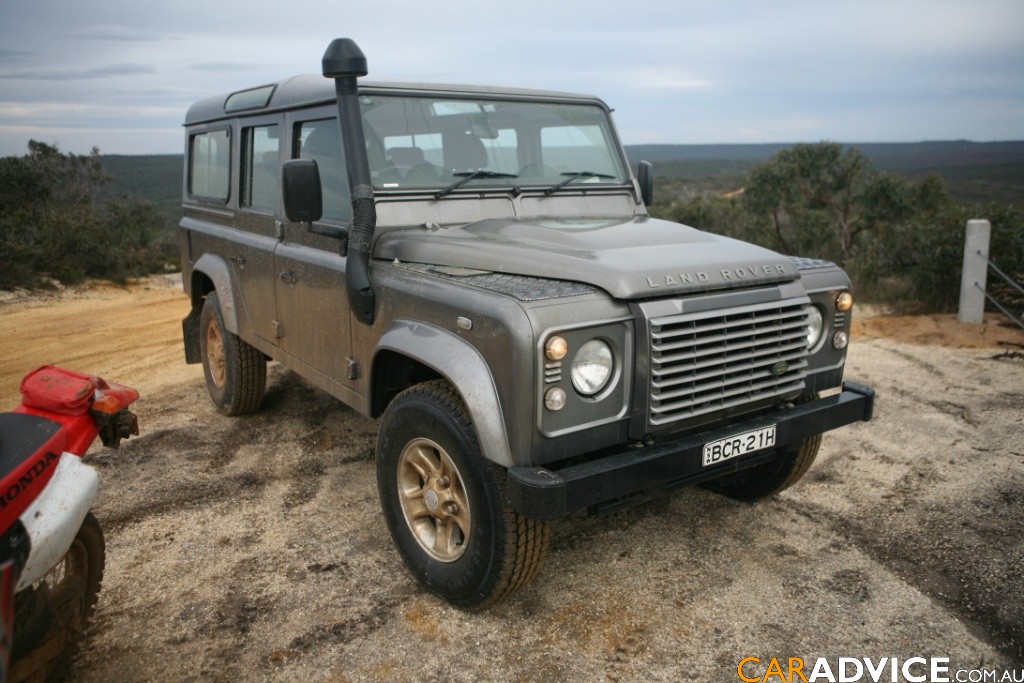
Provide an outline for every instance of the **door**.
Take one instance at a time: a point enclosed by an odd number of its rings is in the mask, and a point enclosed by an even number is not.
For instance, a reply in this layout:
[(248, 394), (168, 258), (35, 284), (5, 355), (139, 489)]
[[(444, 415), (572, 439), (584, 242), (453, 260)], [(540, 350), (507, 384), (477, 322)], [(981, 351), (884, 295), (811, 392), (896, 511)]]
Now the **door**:
[(283, 124), (282, 117), (261, 117), (252, 119), (242, 119), (240, 123), (240, 151), (238, 156), (239, 208), (236, 218), (238, 232), (225, 252), (240, 294), (240, 328), (248, 327), (256, 336), (272, 344), (277, 344), (275, 331), (276, 309), (276, 295), (274, 251), (279, 241), (281, 225), (276, 219), (280, 192), (279, 170), (281, 161)]
[[(337, 394), (338, 383), (351, 390), (354, 385), (349, 360), (351, 356), (351, 319), (345, 284), (346, 260), (339, 252), (341, 244), (339, 239), (310, 232), (304, 224), (286, 222), (283, 227), (283, 237), (274, 254), (276, 296), (281, 348), (295, 361), (313, 371), (312, 381)], [(351, 203), (337, 118), (325, 108), (289, 115), (290, 157), (295, 158), (311, 158), (317, 161), (320, 172), (324, 202), (323, 216), (318, 228), (347, 228), (351, 221)]]

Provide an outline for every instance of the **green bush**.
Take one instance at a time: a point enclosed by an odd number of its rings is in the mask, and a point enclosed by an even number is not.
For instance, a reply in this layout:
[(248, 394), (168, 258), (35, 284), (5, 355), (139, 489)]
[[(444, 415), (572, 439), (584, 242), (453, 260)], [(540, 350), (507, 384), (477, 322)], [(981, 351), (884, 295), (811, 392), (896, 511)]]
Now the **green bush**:
[(0, 158), (0, 260), (4, 265), (0, 277), (0, 289), (40, 286), (49, 277), (64, 283), (72, 283), (90, 277), (122, 281), (126, 278), (143, 275), (163, 269), (169, 252), (161, 218), (151, 203), (131, 198), (103, 199), (103, 191), (110, 181), (99, 162), (96, 148), (89, 156), (62, 154), (57, 147), (33, 140), (29, 142), (29, 155)]
[[(861, 300), (889, 304), (902, 311), (953, 311), (958, 304), (965, 229), (969, 218), (988, 218), (992, 223), (991, 259), (1019, 282), (1024, 278), (1024, 212), (1014, 207), (957, 205), (936, 175), (930, 175), (915, 183), (901, 176), (874, 171), (856, 149), (844, 151), (836, 143), (819, 143), (781, 151), (765, 163), (754, 167), (745, 179), (743, 192), (737, 197), (703, 197), (656, 207), (656, 215), (768, 247), (784, 254), (830, 259), (845, 267)], [(1019, 294), (993, 278), (990, 287), (1003, 300), (1020, 307)]]

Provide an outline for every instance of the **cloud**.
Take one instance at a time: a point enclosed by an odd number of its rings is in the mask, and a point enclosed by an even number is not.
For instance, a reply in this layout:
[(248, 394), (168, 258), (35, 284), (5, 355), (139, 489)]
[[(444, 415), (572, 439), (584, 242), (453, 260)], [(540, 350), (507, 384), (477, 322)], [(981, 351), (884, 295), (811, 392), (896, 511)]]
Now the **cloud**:
[(708, 80), (699, 78), (694, 78), (675, 71), (660, 69), (651, 69), (632, 74), (635, 87), (643, 89), (674, 90), (687, 90), (706, 87), (710, 84)]
[(100, 24), (77, 28), (68, 34), (68, 38), (92, 41), (115, 42), (141, 42), (162, 41), (173, 39), (165, 35), (158, 34), (137, 26), (132, 26), (117, 24)]
[(191, 70), (216, 72), (223, 71), (238, 71), (247, 70), (251, 71), (253, 65), (250, 63), (236, 62), (220, 61), (218, 62), (199, 62), (190, 64), (186, 67)]
[(60, 81), (128, 76), (155, 73), (155, 69), (148, 65), (127, 63), (109, 65), (87, 69), (52, 70), (48, 71), (40, 70), (35, 71), (29, 70), (0, 72), (0, 79), (19, 80), (51, 80)]

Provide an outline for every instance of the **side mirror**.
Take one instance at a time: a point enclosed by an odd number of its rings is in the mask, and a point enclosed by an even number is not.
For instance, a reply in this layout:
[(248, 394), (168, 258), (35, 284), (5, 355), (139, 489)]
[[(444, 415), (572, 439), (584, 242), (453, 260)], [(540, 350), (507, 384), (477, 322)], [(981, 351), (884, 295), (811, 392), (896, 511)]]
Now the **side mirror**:
[(282, 188), (285, 213), (289, 221), (294, 222), (312, 223), (321, 219), (323, 203), (319, 170), (315, 160), (307, 159), (294, 159), (284, 162), (283, 169)]
[(640, 187), (641, 198), (645, 206), (649, 209), (653, 201), (653, 167), (651, 163), (647, 161), (640, 161), (638, 165), (637, 179)]

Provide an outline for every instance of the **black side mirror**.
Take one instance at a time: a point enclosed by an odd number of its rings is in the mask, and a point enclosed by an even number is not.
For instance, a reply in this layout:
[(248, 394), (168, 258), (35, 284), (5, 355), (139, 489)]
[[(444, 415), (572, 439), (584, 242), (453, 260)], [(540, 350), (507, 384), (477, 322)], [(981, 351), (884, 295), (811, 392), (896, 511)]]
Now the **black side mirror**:
[(323, 203), (319, 170), (315, 160), (307, 159), (293, 159), (284, 162), (282, 185), (285, 213), (289, 221), (294, 222), (312, 223), (321, 219)]
[(640, 188), (641, 198), (646, 207), (650, 208), (653, 201), (653, 167), (651, 163), (647, 161), (639, 161), (638, 166), (637, 178)]

